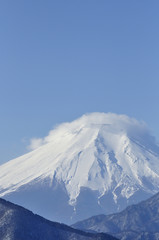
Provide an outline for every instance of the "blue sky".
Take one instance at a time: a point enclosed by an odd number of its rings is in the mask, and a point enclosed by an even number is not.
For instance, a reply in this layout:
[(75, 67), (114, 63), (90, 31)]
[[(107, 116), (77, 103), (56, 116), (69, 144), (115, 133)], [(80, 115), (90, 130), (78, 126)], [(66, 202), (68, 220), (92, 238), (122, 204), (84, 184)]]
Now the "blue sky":
[(69, 0), (61, 0), (57, 1), (49, 0), (26, 0), (2, 0), (0, 4), (0, 131), (1, 135), (0, 148), (0, 164), (26, 152), (26, 147), (32, 137), (44, 137), (53, 126), (62, 122), (73, 120), (88, 112), (112, 112), (126, 115), (145, 121), (149, 126), (155, 136), (159, 141), (159, 80), (159, 16), (158, 12), (159, 6), (159, 0), (119, 0), (102, 0), (98, 1), (90, 0), (81, 1)]

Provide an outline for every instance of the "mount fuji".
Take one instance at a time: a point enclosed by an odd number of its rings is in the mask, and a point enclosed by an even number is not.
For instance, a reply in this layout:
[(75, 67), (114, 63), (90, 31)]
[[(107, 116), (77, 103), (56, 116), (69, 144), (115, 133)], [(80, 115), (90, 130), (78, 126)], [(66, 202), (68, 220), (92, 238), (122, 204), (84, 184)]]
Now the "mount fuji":
[(12, 160), (0, 166), (0, 196), (8, 200), (25, 207), (42, 216), (51, 220), (71, 224), (77, 221), (99, 214), (110, 214), (122, 210), (127, 206), (148, 198), (159, 191), (159, 147), (156, 143), (155, 139), (149, 131), (145, 123), (136, 120), (125, 115), (119, 115), (111, 113), (93, 113), (84, 115), (80, 118), (70, 123), (63, 123), (51, 131), (47, 137), (38, 140), (39, 143), (34, 150), (22, 156)]

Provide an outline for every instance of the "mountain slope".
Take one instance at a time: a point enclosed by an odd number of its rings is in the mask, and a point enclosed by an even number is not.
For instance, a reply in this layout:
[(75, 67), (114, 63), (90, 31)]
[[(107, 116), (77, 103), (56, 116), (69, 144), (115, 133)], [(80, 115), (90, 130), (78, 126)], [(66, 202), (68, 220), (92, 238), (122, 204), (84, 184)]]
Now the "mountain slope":
[(128, 205), (138, 202), (151, 196), (159, 191), (159, 149), (144, 123), (139, 122), (124, 115), (109, 114), (101, 113), (93, 113), (85, 115), (78, 119), (70, 123), (65, 123), (60, 125), (50, 132), (48, 136), (40, 140), (41, 146), (27, 154), (0, 166), (0, 196), (13, 202), (21, 205), (49, 219), (66, 223), (70, 223), (102, 213), (106, 214), (115, 212), (123, 209)]
[(102, 215), (95, 216), (81, 222), (74, 224), (73, 227), (80, 229), (99, 232), (108, 232), (121, 239), (134, 240), (138, 239), (159, 240), (159, 193), (149, 199), (138, 204), (127, 207), (124, 211), (114, 214), (106, 216)]
[(37, 215), (35, 215), (31, 212), (17, 205), (15, 205), (0, 198), (0, 239), (3, 240), (51, 240), (55, 239), (62, 240), (113, 240), (117, 239), (106, 234), (90, 234), (77, 230), (71, 228), (65, 225), (49, 221)]

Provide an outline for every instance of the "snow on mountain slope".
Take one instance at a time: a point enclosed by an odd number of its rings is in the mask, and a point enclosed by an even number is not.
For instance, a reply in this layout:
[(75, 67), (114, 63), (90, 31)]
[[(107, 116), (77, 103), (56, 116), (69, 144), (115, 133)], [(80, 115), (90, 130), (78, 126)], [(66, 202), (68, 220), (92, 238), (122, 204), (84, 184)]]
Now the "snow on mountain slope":
[(0, 166), (0, 196), (5, 198), (30, 209), (50, 219), (67, 223), (71, 223), (91, 216), (97, 214), (103, 213), (107, 214), (121, 210), (129, 204), (138, 202), (150, 196), (159, 191), (159, 148), (144, 123), (128, 117), (124, 115), (118, 115), (110, 113), (93, 113), (85, 115), (78, 119), (70, 123), (65, 123), (60, 125), (49, 133), (49, 135), (40, 141), (43, 144), (33, 151), (27, 154)]

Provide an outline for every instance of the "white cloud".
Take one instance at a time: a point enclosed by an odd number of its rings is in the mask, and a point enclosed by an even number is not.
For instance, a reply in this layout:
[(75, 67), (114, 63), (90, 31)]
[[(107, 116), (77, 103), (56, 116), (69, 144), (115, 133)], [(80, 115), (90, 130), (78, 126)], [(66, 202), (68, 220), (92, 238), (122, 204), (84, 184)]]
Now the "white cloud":
[[(150, 142), (154, 142), (155, 140), (147, 126), (143, 121), (139, 121), (133, 118), (131, 118), (126, 115), (120, 115), (112, 113), (89, 113), (91, 114), (86, 114), (70, 123), (66, 122), (59, 125), (56, 125), (48, 134), (48, 135), (43, 138), (32, 138), (28, 147), (26, 147), (30, 150), (34, 150), (43, 145), (51, 142), (54, 141), (62, 141), (63, 136), (67, 134), (75, 134), (80, 131), (83, 127), (87, 127), (91, 128), (95, 125), (110, 125), (113, 130), (117, 133), (124, 132), (131, 138), (133, 138), (137, 139), (142, 142), (146, 145), (147, 144), (143, 141)], [(56, 140), (55, 140), (54, 136), (56, 136)]]
[(44, 142), (42, 138), (32, 138), (30, 141), (30, 143), (28, 147), (27, 146), (28, 150), (34, 150), (43, 145)]

